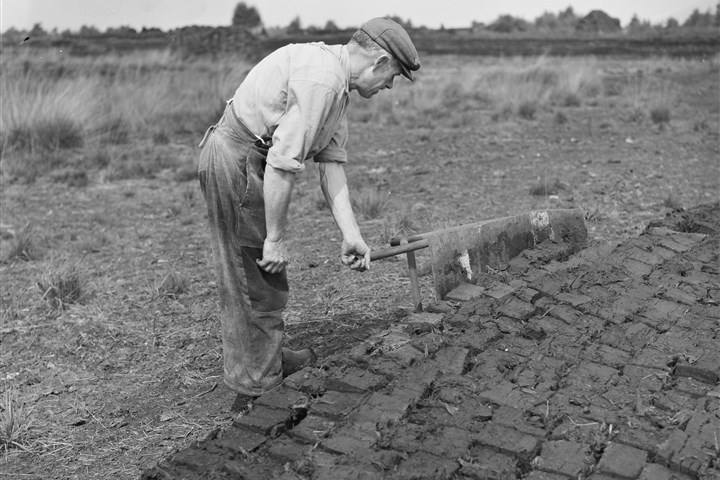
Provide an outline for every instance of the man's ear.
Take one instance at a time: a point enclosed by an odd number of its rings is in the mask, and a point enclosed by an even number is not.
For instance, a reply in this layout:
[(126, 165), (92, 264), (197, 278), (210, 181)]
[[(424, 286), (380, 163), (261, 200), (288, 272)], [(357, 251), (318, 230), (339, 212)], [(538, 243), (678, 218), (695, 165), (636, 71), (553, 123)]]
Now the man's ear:
[(389, 64), (390, 60), (389, 56), (384, 54), (379, 57), (378, 57), (373, 65), (373, 71), (375, 71)]

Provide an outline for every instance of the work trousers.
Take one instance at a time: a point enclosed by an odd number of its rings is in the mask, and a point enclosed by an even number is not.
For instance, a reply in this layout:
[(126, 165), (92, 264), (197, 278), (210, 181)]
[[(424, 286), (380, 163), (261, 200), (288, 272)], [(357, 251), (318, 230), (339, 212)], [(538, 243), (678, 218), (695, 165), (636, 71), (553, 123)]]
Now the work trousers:
[(263, 187), (264, 170), (267, 150), (237, 118), (229, 104), (220, 122), (209, 130), (203, 142), (199, 166), (199, 181), (207, 206), (210, 234), (219, 295), (222, 332), (224, 380), (231, 389), (246, 395), (259, 396), (282, 383), (282, 348), (284, 329), (282, 314), (288, 299), (288, 284), (285, 272), (274, 274), (267, 273), (257, 265), (256, 260), (263, 257), (263, 245), (266, 234)]

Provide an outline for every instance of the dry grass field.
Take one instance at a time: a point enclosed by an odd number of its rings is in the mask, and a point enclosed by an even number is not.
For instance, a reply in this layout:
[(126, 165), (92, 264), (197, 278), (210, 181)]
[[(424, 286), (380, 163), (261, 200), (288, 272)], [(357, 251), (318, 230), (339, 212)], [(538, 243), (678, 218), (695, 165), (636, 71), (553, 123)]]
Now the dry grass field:
[[(203, 199), (195, 179), (197, 145), (207, 127), (213, 123), (251, 65), (239, 59), (182, 61), (164, 52), (76, 59), (51, 51), (3, 52), (1, 57), (0, 270), (0, 469), (7, 478), (38, 479), (83, 478), (134, 478), (168, 454), (230, 422), (233, 394), (222, 384), (218, 313)], [(581, 208), (593, 242), (613, 242), (639, 233), (646, 224), (672, 210), (718, 200), (720, 186), (720, 59), (614, 58), (494, 58), (439, 56), (426, 58), (414, 84), (399, 79), (394, 89), (367, 101), (354, 95), (351, 102), (348, 176), (361, 229), (372, 248), (381, 248), (398, 232), (419, 232), (542, 208)], [(413, 307), (403, 260), (399, 258), (377, 262), (368, 273), (349, 272), (338, 262), (340, 236), (320, 198), (317, 169), (309, 168), (298, 178), (290, 213), (291, 296), (286, 318), (290, 346), (312, 345), (321, 355), (344, 350)], [(424, 303), (434, 302), (430, 274), (421, 277)]]

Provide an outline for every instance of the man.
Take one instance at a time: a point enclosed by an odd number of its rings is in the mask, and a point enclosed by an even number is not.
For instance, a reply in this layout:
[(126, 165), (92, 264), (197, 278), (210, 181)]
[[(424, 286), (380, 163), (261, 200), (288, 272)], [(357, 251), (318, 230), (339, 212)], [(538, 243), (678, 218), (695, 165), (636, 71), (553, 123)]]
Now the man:
[(284, 326), (282, 316), (288, 297), (288, 287), (285, 269), (289, 259), (285, 241), (287, 213), (296, 174), (303, 171), (307, 158), (318, 162), (323, 193), (342, 236), (341, 262), (353, 270), (364, 271), (370, 267), (370, 249), (363, 239), (353, 214), (343, 166), (347, 159), (346, 146), (348, 134), (346, 112), (350, 90), (356, 90), (363, 98), (370, 98), (381, 90), (392, 87), (395, 77), (402, 74), (412, 81), (412, 72), (420, 67), (418, 55), (406, 31), (397, 23), (387, 18), (375, 18), (362, 25), (347, 45), (293, 44), (274, 51), (251, 70), (230, 101), (219, 123), (209, 129), (201, 145), (199, 180), (207, 205), (221, 311), (225, 384), (239, 393), (239, 402), (248, 402), (279, 385), (284, 377), (315, 361), (315, 354), (309, 349), (293, 351), (282, 347)]

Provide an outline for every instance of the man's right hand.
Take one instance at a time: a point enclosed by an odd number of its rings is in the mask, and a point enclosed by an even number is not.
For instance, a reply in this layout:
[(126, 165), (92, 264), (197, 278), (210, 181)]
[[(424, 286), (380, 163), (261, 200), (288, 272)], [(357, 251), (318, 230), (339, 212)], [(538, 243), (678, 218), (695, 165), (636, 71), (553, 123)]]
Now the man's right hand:
[(290, 260), (283, 239), (275, 242), (265, 239), (263, 247), (263, 259), (256, 259), (256, 262), (260, 268), (267, 272), (272, 274), (279, 273), (285, 270), (286, 266)]

